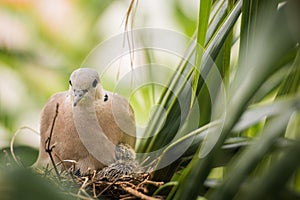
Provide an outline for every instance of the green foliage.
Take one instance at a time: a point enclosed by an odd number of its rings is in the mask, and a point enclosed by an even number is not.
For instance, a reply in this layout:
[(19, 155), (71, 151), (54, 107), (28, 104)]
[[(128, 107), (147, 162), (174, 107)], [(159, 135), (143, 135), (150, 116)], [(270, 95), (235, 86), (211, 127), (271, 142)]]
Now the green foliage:
[[(258, 198), (273, 197), (277, 195), (294, 196), (293, 192), (286, 192), (295, 189), (297, 185), (290, 186), (289, 179), (296, 171), (299, 165), (298, 159), (290, 157), (285, 152), (297, 153), (298, 140), (290, 141), (288, 146), (280, 147), (276, 146), (278, 140), (284, 138), (293, 113), (299, 111), (299, 77), (298, 72), (299, 68), (297, 52), (299, 52), (299, 39), (294, 32), (286, 24), (286, 21), (293, 21), (287, 13), (294, 12), (291, 5), (296, 2), (289, 2), (283, 6), (273, 1), (242, 1), (237, 1), (232, 7), (227, 5), (229, 9), (225, 18), (218, 26), (208, 43), (204, 46), (204, 52), (201, 65), (196, 67), (201, 69), (201, 76), (195, 90), (200, 103), (204, 104), (212, 109), (201, 109), (200, 115), (208, 116), (203, 120), (212, 130), (202, 133), (206, 126), (199, 122), (199, 129), (185, 135), (175, 141), (172, 141), (178, 132), (167, 125), (161, 128), (156, 127), (157, 122), (161, 120), (161, 115), (151, 121), (147, 132), (159, 133), (141, 148), (147, 152), (161, 148), (167, 144), (171, 143), (160, 156), (154, 178), (167, 181), (172, 180), (177, 182), (169, 194), (167, 199), (196, 199), (199, 195), (214, 199), (251, 198), (251, 194), (260, 187), (249, 187), (258, 182), (261, 189), (257, 194)], [(219, 102), (206, 103), (209, 94), (205, 88), (209, 79), (203, 79), (213, 66), (208, 63), (207, 55), (217, 62), (225, 85), (225, 104), (218, 106)], [(175, 97), (163, 95), (164, 101), (159, 102), (167, 109), (171, 110), (170, 114), (183, 117), (180, 108), (173, 104), (164, 103), (183, 94), (188, 94), (183, 85), (188, 84), (191, 78), (190, 67), (187, 63), (181, 63), (177, 69), (187, 78), (181, 83), (174, 77), (168, 87), (178, 92)], [(219, 162), (227, 155), (221, 152), (227, 142), (237, 131), (239, 135), (249, 136), (249, 131), (255, 132), (247, 143), (248, 148), (238, 148), (234, 146), (230, 147), (237, 150), (234, 154), (229, 155), (227, 162)], [(236, 22), (240, 13), (242, 13), (240, 40), (239, 62), (237, 66), (231, 66), (230, 57), (233, 26)], [(226, 169), (225, 177), (221, 177), (218, 185), (211, 186), (214, 190), (209, 190), (209, 176), (216, 168), (218, 162)], [(277, 153), (281, 152), (287, 156), (272, 157), (273, 165), (269, 165), (260, 179), (255, 169), (263, 165), (262, 160), (269, 156), (274, 154), (274, 147)], [(178, 160), (167, 167), (161, 169), (160, 166), (181, 149), (185, 147), (188, 142), (192, 146)], [(267, 100), (268, 108), (258, 107), (257, 111), (250, 116), (252, 104), (263, 104)], [(281, 165), (282, 159), (291, 164), (290, 168), (285, 172)], [(275, 75), (285, 81), (275, 84), (269, 84), (268, 81), (273, 80)], [(171, 122), (173, 126), (177, 123), (176, 117), (172, 116), (173, 121), (168, 120), (168, 115), (165, 123)], [(204, 35), (199, 31), (208, 29), (201, 29), (198, 25), (198, 38)], [(260, 98), (255, 98), (263, 87), (265, 92), (259, 94)], [(271, 188), (277, 187), (277, 192), (272, 194)], [(209, 118), (220, 123), (209, 123)], [(191, 47), (192, 51), (197, 53), (197, 48)], [(213, 108), (217, 109), (215, 113), (209, 113)], [(201, 1), (200, 9), (204, 5), (205, 1)], [(203, 21), (200, 27), (205, 27), (205, 20)], [(188, 97), (186, 101), (188, 107), (190, 102)], [(250, 184), (246, 189), (241, 186)], [(188, 115), (183, 115), (186, 119), (190, 119)], [(176, 171), (182, 169), (179, 176)], [(240, 129), (244, 122), (246, 126)], [(192, 159), (186, 155), (193, 155)], [(229, 158), (235, 156), (234, 160)], [(221, 92), (218, 97), (222, 97)]]
[(41, 199), (50, 200), (55, 199), (59, 200), (68, 199), (73, 199), (65, 194), (64, 194), (59, 190), (63, 189), (52, 183), (39, 175), (38, 175), (27, 169), (15, 168), (6, 168), (6, 173), (0, 172), (0, 186), (1, 190), (0, 191), (1, 199), (13, 199), (36, 200)]
[[(38, 156), (38, 152), (37, 149), (27, 146), (16, 146), (18, 147), (14, 147), (14, 153), (16, 157), (22, 166), (23, 165), (24, 167), (28, 167), (32, 165), (36, 160)], [(10, 165), (14, 165), (16, 164), (12, 155), (11, 154), (10, 148), (2, 148), (0, 154), (0, 167), (4, 166), (8, 164)]]

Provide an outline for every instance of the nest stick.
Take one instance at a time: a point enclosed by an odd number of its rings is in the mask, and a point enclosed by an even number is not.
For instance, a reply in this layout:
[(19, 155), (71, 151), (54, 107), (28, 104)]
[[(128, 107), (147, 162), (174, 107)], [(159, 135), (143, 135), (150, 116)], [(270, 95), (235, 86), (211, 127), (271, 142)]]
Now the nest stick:
[(56, 119), (58, 115), (58, 111), (59, 105), (57, 102), (56, 106), (56, 110), (55, 115), (53, 119), (51, 128), (49, 137), (47, 139), (45, 142), (45, 147), (46, 145), (45, 149), (47, 153), (48, 153), (52, 164), (54, 168), (58, 178), (60, 179), (60, 175), (56, 166), (52, 155), (52, 151), (54, 147), (55, 146), (50, 146), (53, 132), (55, 124)]
[(106, 183), (108, 184), (96, 197), (98, 198), (99, 197), (113, 185), (119, 180), (117, 179), (115, 180), (111, 183)]
[(91, 179), (93, 191), (93, 195), (95, 199), (97, 196), (96, 191), (96, 187), (94, 179), (95, 179), (96, 174), (96, 170), (94, 170), (93, 173), (93, 175)]
[(122, 189), (127, 192), (141, 199), (148, 200), (159, 200), (159, 198), (155, 198), (155, 197), (148, 196), (136, 190), (131, 187), (126, 187), (128, 186), (121, 185)]

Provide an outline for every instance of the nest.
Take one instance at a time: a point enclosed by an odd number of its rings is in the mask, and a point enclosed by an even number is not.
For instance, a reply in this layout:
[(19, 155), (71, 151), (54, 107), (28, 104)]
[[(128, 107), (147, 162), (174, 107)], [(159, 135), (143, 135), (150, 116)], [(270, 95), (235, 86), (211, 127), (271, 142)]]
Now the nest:
[(90, 194), (93, 198), (122, 199), (146, 199), (153, 200), (162, 199), (162, 197), (153, 197), (149, 195), (148, 185), (152, 185), (158, 187), (162, 185), (162, 182), (157, 182), (149, 180), (150, 175), (145, 173), (132, 173), (128, 175), (124, 175), (117, 178), (108, 176), (98, 177), (100, 170), (97, 174), (96, 172), (91, 175), (77, 178), (77, 183), (81, 185), (79, 192), (83, 194)]
[(62, 190), (62, 192), (80, 199), (139, 199), (154, 200), (163, 199), (163, 196), (151, 196), (151, 192), (148, 190), (149, 186), (157, 188), (163, 185), (163, 182), (158, 182), (151, 180), (151, 173), (147, 172), (142, 172), (137, 162), (133, 161), (130, 162), (122, 160), (117, 160), (116, 162), (98, 171), (95, 170), (82, 176), (79, 171), (74, 169), (74, 168), (60, 172), (58, 177), (49, 170), (45, 171), (46, 176), (58, 185)]

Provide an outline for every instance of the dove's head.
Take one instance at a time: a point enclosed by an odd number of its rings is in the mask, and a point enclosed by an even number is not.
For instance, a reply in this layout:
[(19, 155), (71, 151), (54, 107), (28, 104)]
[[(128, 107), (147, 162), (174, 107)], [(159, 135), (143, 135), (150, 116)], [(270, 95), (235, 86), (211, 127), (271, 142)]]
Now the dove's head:
[(70, 87), (69, 91), (73, 102), (74, 107), (80, 104), (87, 104), (94, 103), (95, 100), (102, 97), (102, 88), (100, 84), (100, 81), (99, 76), (96, 70), (88, 68), (80, 68), (72, 72), (71, 76), (69, 81)]

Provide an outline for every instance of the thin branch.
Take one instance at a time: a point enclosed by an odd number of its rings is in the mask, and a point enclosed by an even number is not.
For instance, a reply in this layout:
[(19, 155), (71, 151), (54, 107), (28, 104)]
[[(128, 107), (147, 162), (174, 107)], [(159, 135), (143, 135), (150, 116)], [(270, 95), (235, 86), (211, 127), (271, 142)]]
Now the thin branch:
[(119, 180), (117, 179), (111, 183), (106, 183), (109, 185), (101, 191), (97, 196), (97, 199), (99, 197), (113, 185)]
[(127, 192), (141, 199), (148, 200), (160, 200), (159, 198), (155, 198), (155, 197), (148, 196), (130, 187), (129, 187), (122, 185), (121, 184), (122, 189)]
[(60, 175), (57, 168), (52, 155), (52, 151), (55, 146), (55, 145), (50, 146), (53, 132), (55, 124), (58, 114), (59, 105), (57, 102), (56, 106), (56, 110), (54, 118), (52, 122), (52, 124), (49, 137), (46, 139), (45, 144), (45, 150), (49, 155), (51, 162), (60, 181)]
[(96, 189), (96, 185), (94, 179), (95, 181), (96, 171), (95, 169), (93, 172), (93, 175), (91, 179), (92, 185), (93, 194), (94, 198), (97, 198)]
[(153, 185), (157, 187), (159, 187), (165, 184), (163, 183), (165, 182), (160, 182), (152, 181), (147, 179), (145, 180), (138, 185), (138, 187), (141, 187), (141, 185), (148, 184), (149, 185)]

